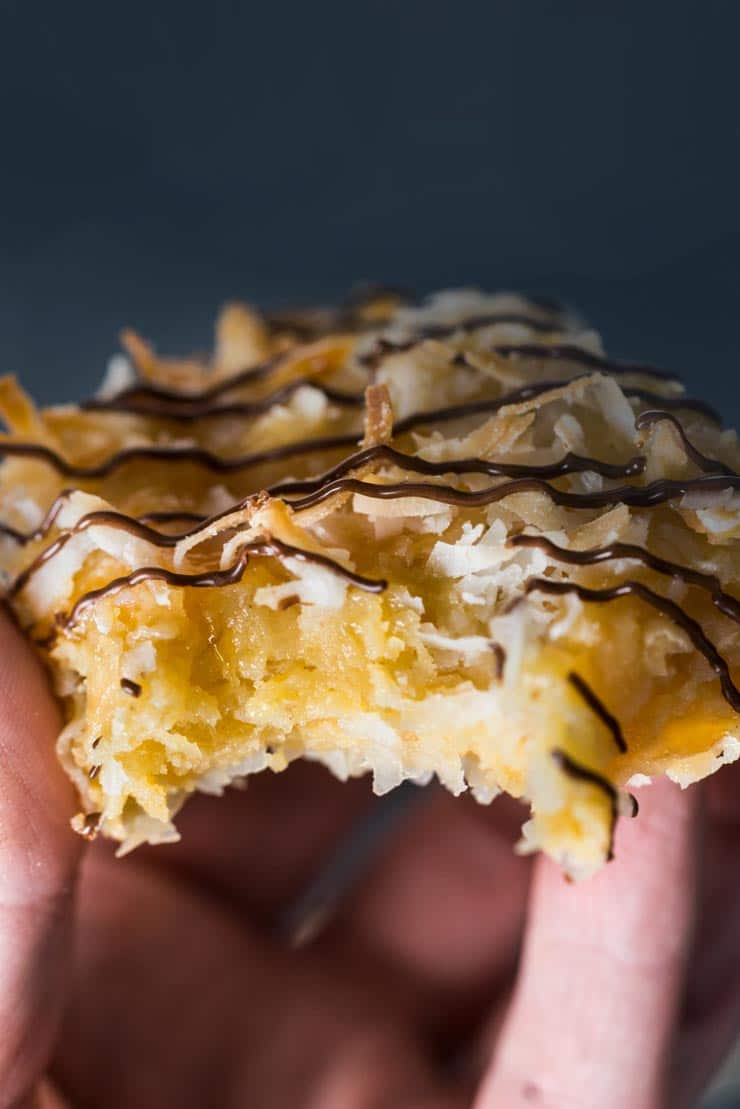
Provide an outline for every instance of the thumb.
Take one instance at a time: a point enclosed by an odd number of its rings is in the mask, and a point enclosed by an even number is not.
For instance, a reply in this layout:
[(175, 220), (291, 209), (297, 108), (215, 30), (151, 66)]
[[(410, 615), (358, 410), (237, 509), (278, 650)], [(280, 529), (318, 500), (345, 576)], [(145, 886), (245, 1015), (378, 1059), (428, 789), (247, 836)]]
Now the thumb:
[(75, 806), (73, 792), (56, 759), (54, 748), (60, 725), (59, 715), (41, 666), (7, 615), (0, 612), (0, 1109), (6, 1109), (30, 1096), (49, 1061), (64, 994), (65, 975), (70, 961), (72, 893), (82, 843), (68, 825)]

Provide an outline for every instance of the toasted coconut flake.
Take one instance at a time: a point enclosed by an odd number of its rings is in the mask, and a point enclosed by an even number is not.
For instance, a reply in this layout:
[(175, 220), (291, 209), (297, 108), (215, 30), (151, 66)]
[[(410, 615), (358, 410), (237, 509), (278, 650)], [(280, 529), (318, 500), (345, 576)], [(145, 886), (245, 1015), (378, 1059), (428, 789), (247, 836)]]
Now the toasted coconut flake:
[(268, 358), (271, 351), (270, 333), (267, 324), (257, 311), (250, 306), (240, 302), (233, 302), (224, 306), (219, 315), (216, 326), (216, 343), (214, 355), (214, 379), (227, 378), (242, 370), (250, 368)]
[(390, 441), (392, 437), (394, 417), (390, 394), (386, 384), (371, 384), (365, 391), (365, 433), (362, 445), (366, 448)]
[(12, 433), (19, 436), (38, 439), (42, 442), (48, 442), (50, 438), (48, 429), (41, 414), (30, 397), (22, 388), (13, 374), (0, 377), (0, 416)]
[(208, 371), (203, 361), (194, 358), (186, 359), (161, 358), (156, 353), (152, 345), (131, 329), (126, 329), (121, 333), (120, 341), (142, 378), (155, 384), (187, 391), (196, 390), (203, 385), (208, 375)]

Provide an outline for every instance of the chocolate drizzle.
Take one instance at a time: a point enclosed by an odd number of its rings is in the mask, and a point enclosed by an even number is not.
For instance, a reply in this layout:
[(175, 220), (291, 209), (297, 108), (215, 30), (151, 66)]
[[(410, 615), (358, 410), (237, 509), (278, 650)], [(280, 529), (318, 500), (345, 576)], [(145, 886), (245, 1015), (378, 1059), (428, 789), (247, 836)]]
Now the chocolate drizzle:
[(713, 603), (722, 613), (740, 624), (740, 601), (724, 590), (718, 577), (712, 574), (704, 573), (657, 556), (640, 545), (617, 542), (605, 547), (582, 550), (573, 550), (561, 547), (543, 536), (537, 535), (519, 534), (509, 538), (508, 542), (510, 546), (539, 548), (555, 559), (572, 565), (587, 566), (613, 560), (636, 560), (658, 573), (697, 587), (709, 593)]
[(568, 676), (569, 681), (577, 691), (588, 706), (609, 730), (619, 751), (623, 753), (627, 752), (627, 745), (622, 732), (621, 726), (616, 718), (607, 708), (587, 682), (576, 671), (571, 671)]
[(27, 540), (27, 533), (22, 532), (9, 524), (4, 522), (0, 522), (0, 534), (13, 541), (20, 544), (24, 544)]
[(124, 448), (97, 465), (87, 467), (74, 465), (50, 448), (42, 445), (23, 442), (0, 441), (0, 455), (34, 458), (47, 463), (63, 476), (86, 480), (94, 480), (107, 477), (121, 466), (132, 461), (152, 461), (168, 463), (192, 463), (217, 473), (232, 473), (258, 465), (314, 452), (344, 448), (357, 444), (358, 432), (329, 437), (301, 440), (263, 451), (228, 459), (220, 457), (203, 448), (173, 445), (152, 445)]
[(495, 312), (487, 315), (482, 315), (447, 325), (429, 325), (418, 328), (411, 336), (402, 340), (395, 340), (384, 337), (378, 338), (373, 346), (359, 358), (360, 363), (369, 368), (376, 368), (385, 357), (395, 354), (405, 352), (426, 341), (447, 338), (459, 332), (476, 330), (495, 325), (510, 324), (525, 326), (536, 332), (550, 333), (561, 329), (561, 324), (554, 319), (544, 320), (523, 313), (507, 312)]
[(675, 416), (667, 411), (657, 410), (649, 410), (643, 412), (636, 418), (635, 425), (638, 430), (649, 427), (661, 422), (667, 422), (672, 426), (678, 436), (686, 455), (702, 472), (737, 476), (737, 472), (718, 460), (709, 458), (697, 449), (690, 440), (683, 426)]
[(495, 503), (518, 493), (539, 491), (564, 508), (599, 508), (621, 503), (631, 507), (649, 508), (675, 500), (689, 492), (702, 490), (712, 492), (729, 488), (740, 489), (740, 477), (717, 475), (704, 475), (699, 477), (683, 479), (658, 479), (644, 486), (622, 486), (590, 492), (573, 492), (557, 489), (538, 477), (525, 477), (508, 481), (479, 490), (462, 490), (448, 485), (418, 482), (402, 482), (379, 484), (348, 477), (338, 479), (323, 486), (315, 492), (290, 503), (296, 512), (318, 504), (339, 492), (358, 493), (372, 499), (397, 499), (407, 497), (417, 497), (461, 507), (479, 507)]
[[(592, 375), (580, 375), (569, 379), (531, 383), (494, 398), (486, 398), (446, 406), (430, 410), (411, 413), (394, 424), (393, 435), (400, 435), (427, 424), (448, 422), (474, 415), (483, 414), (492, 415), (504, 408), (523, 403), (562, 389), (579, 381), (588, 382)], [(670, 397), (634, 386), (625, 386), (622, 391), (628, 398), (680, 409), (693, 409), (718, 422), (721, 417), (704, 402), (685, 395)]]
[(501, 682), (503, 678), (504, 674), (506, 659), (506, 651), (502, 644), (492, 640), (490, 644), (495, 660), (495, 672), (497, 681)]
[(647, 376), (666, 381), (680, 383), (680, 377), (675, 373), (650, 365), (634, 363), (617, 362), (573, 344), (566, 343), (552, 344), (523, 343), (498, 345), (491, 348), (491, 354), (508, 359), (522, 357), (558, 361), (568, 361), (589, 368), (606, 372), (614, 376), (627, 375)]
[[(719, 416), (704, 402), (685, 395), (667, 395), (625, 383), (622, 391), (629, 399), (657, 406), (636, 416), (638, 430), (665, 420), (676, 430), (688, 460), (702, 472), (699, 476), (677, 479), (661, 478), (644, 485), (621, 484), (589, 491), (560, 488), (550, 483), (571, 474), (591, 472), (610, 480), (637, 478), (645, 472), (646, 459), (640, 455), (623, 462), (608, 462), (570, 452), (552, 463), (528, 464), (473, 458), (431, 461), (384, 443), (357, 450), (360, 430), (302, 440), (228, 458), (198, 446), (155, 444), (123, 448), (95, 465), (76, 465), (45, 444), (9, 440), (0, 442), (0, 455), (38, 459), (69, 479), (102, 480), (130, 462), (193, 464), (215, 473), (230, 474), (289, 459), (350, 449), (351, 453), (316, 477), (279, 481), (266, 489), (270, 495), (284, 498), (296, 515), (344, 492), (375, 499), (419, 498), (463, 508), (483, 507), (521, 493), (541, 493), (563, 508), (599, 509), (621, 504), (643, 510), (668, 503), (690, 492), (740, 489), (740, 475), (718, 460), (708, 458), (693, 445), (674, 411), (691, 409), (719, 422)], [(241, 386), (263, 381), (288, 361), (325, 357), (296, 347), (197, 391), (188, 392), (140, 382), (112, 397), (87, 402), (90, 411), (130, 412), (158, 419), (188, 422), (214, 417), (254, 417), (269, 411), (306, 385), (321, 391), (330, 403), (360, 410), (365, 396), (326, 386), (308, 373), (254, 400), (220, 400)], [(499, 395), (411, 413), (396, 421), (391, 432), (399, 437), (418, 429), (499, 412), (588, 380), (591, 371), (675, 382), (677, 377), (653, 366), (615, 362), (569, 342), (495, 344), (489, 352), (500, 358), (570, 362), (590, 372), (561, 380), (533, 382)], [(329, 557), (290, 546), (274, 538), (247, 543), (232, 566), (195, 573), (178, 572), (158, 566), (143, 566), (79, 597), (68, 614), (57, 618), (59, 628), (72, 628), (96, 601), (146, 581), (163, 581), (174, 587), (223, 587), (240, 581), (252, 557), (298, 558), (327, 568), (358, 588), (379, 594), (387, 583), (354, 573)], [(252, 495), (209, 518), (185, 509), (153, 511), (137, 518), (109, 509), (87, 513), (62, 532), (19, 573), (7, 593), (13, 596), (78, 533), (94, 526), (117, 528), (160, 549), (171, 549), (204, 528), (248, 506)], [(677, 604), (638, 581), (625, 580), (610, 588), (594, 589), (573, 582), (533, 577), (525, 592), (574, 593), (585, 601), (608, 602), (630, 594), (653, 606), (680, 626), (719, 677), (725, 700), (740, 713), (740, 695), (727, 663), (696, 621)], [(512, 546), (537, 546), (559, 561), (585, 567), (609, 560), (632, 559), (658, 573), (706, 591), (719, 611), (740, 624), (740, 601), (726, 592), (717, 577), (664, 559), (639, 546), (621, 542), (580, 552), (562, 548), (541, 536), (521, 534), (510, 539)], [(422, 343), (499, 324), (519, 324), (541, 334), (563, 331), (564, 318), (516, 312), (495, 312), (452, 324), (421, 326), (401, 340), (380, 337), (358, 363), (372, 370), (386, 357)], [(504, 480), (473, 490), (437, 481), (367, 481), (354, 473), (375, 462), (431, 478), (478, 475)], [(620, 725), (583, 678), (571, 671), (569, 681), (610, 732), (619, 751), (627, 750)], [(20, 544), (41, 539), (55, 526), (70, 490), (59, 495), (39, 527), (26, 534), (8, 524), (0, 526), (2, 533)], [(566, 772), (598, 783), (598, 776), (556, 752)], [(497, 678), (502, 678), (505, 658), (502, 646), (492, 643)], [(190, 525), (189, 529), (171, 535), (153, 526), (178, 523)], [(124, 678), (120, 688), (134, 697), (141, 693), (141, 685)], [(344, 318), (348, 325), (360, 310), (349, 307)]]
[[(610, 463), (570, 452), (557, 462), (537, 465), (504, 463), (472, 457), (441, 462), (431, 462), (419, 456), (406, 454), (386, 444), (380, 444), (352, 453), (334, 467), (315, 478), (281, 482), (268, 488), (270, 495), (279, 496), (311, 492), (340, 477), (373, 461), (386, 461), (408, 471), (437, 476), (448, 474), (486, 474), (490, 476), (523, 477), (533, 475), (543, 480), (580, 472), (592, 472), (611, 478), (640, 476), (647, 462), (643, 456), (635, 456), (624, 463)], [(129, 531), (151, 542), (158, 542), (161, 533), (136, 526), (143, 523), (169, 523), (177, 520), (202, 525), (206, 520), (212, 522), (243, 507), (247, 501), (242, 501), (209, 518), (201, 514), (180, 509), (147, 513), (135, 518), (108, 510), (86, 514), (70, 531), (81, 530), (95, 523), (113, 524), (117, 521), (131, 525)], [(69, 499), (70, 491), (66, 489), (57, 497), (39, 527), (28, 533), (13, 530), (16, 541), (22, 544), (43, 538), (53, 526), (63, 505)], [(195, 528), (173, 537), (176, 542), (200, 529)], [(164, 546), (175, 545), (168, 542)]]
[(611, 861), (613, 856), (614, 837), (618, 815), (618, 794), (616, 789), (607, 778), (593, 770), (582, 765), (561, 749), (556, 748), (551, 751), (551, 756), (564, 774), (572, 779), (592, 785), (605, 794), (609, 801), (610, 807), (610, 815), (609, 836), (607, 854), (607, 861)]
[[(435, 463), (413, 455), (407, 455), (385, 444), (378, 444), (349, 456), (329, 471), (314, 479), (279, 483), (267, 489), (271, 495), (284, 497), (301, 493), (307, 495), (320, 490), (346, 473), (377, 460), (386, 461), (406, 470), (441, 476), (449, 473), (520, 477), (535, 473), (542, 480), (580, 472), (595, 472), (607, 477), (636, 476), (643, 472), (646, 460), (639, 455), (622, 464), (615, 464), (569, 453), (557, 462), (543, 465), (509, 464), (475, 458), (459, 459)], [(10, 597), (23, 589), (31, 577), (63, 548), (71, 536), (94, 526), (113, 527), (161, 548), (174, 548), (181, 540), (191, 537), (201, 530), (206, 522), (212, 523), (246, 506), (247, 499), (208, 519), (200, 514), (178, 511), (153, 513), (137, 518), (112, 510), (97, 510), (84, 515), (62, 533), (21, 571), (6, 592)], [(52, 506), (39, 528), (26, 535), (18, 532), (18, 541), (24, 543), (43, 538), (55, 523), (62, 505), (69, 497), (65, 491)], [(165, 534), (147, 525), (145, 519), (161, 524), (185, 519), (196, 526), (184, 532)]]
[[(266, 360), (258, 365), (244, 369), (200, 390), (185, 391), (140, 381), (109, 398), (92, 398), (83, 407), (96, 410), (138, 411), (121, 405), (145, 404), (147, 400), (183, 406), (201, 407), (236, 388), (264, 379), (285, 363), (302, 357), (300, 347), (294, 347)], [(558, 322), (553, 318), (548, 321), (522, 313), (504, 313), (498, 312), (450, 325), (428, 325), (415, 330), (413, 337), (400, 343), (380, 338), (377, 345), (383, 348), (383, 353), (408, 349), (428, 339), (441, 338), (461, 330), (471, 330), (502, 323), (514, 323), (529, 327), (535, 331), (550, 332), (558, 329)], [(292, 320), (282, 324), (310, 339), (321, 332)], [(338, 322), (350, 325), (357, 309), (353, 308), (349, 313), (342, 313)], [(359, 360), (367, 365), (373, 361), (374, 355)], [(300, 383), (314, 384), (309, 377)], [(312, 357), (310, 350), (304, 357)]]
[[(142, 386), (135, 386), (111, 398), (89, 400), (82, 405), (84, 410), (128, 413), (181, 422), (191, 422), (213, 417), (255, 417), (263, 414), (277, 405), (288, 401), (300, 388), (309, 387), (319, 391), (332, 403), (346, 407), (362, 408), (364, 401), (364, 393), (349, 393), (324, 385), (314, 378), (303, 376), (292, 381), (256, 400), (214, 405), (208, 397), (200, 399), (170, 390), (158, 389), (155, 393)], [(237, 385), (230, 379), (230, 389)]]
[(245, 544), (238, 558), (231, 567), (196, 573), (177, 572), (160, 567), (143, 567), (126, 575), (114, 579), (106, 585), (83, 594), (76, 602), (68, 615), (60, 614), (57, 621), (60, 626), (66, 629), (73, 627), (87, 610), (99, 600), (148, 581), (162, 581), (173, 587), (205, 588), (229, 586), (240, 581), (252, 556), (269, 556), (281, 558), (294, 558), (326, 568), (342, 577), (352, 585), (367, 592), (380, 593), (387, 589), (387, 581), (366, 578), (347, 569), (327, 556), (294, 547), (275, 538)]
[[(92, 480), (107, 477), (122, 465), (134, 461), (148, 461), (168, 463), (187, 462), (221, 474), (240, 472), (256, 465), (297, 456), (356, 445), (359, 431), (338, 435), (300, 440), (267, 450), (229, 458), (220, 456), (202, 447), (171, 444), (139, 446), (121, 449), (99, 464), (85, 467), (69, 462), (53, 449), (41, 444), (8, 440), (0, 440), (0, 455), (33, 458), (48, 464), (65, 477)], [(401, 435), (424, 425), (449, 422), (480, 414), (492, 415), (506, 407), (526, 402), (562, 388), (580, 378), (569, 381), (550, 381), (530, 384), (495, 398), (488, 398), (412, 413), (393, 424), (393, 435)], [(685, 396), (669, 398), (642, 389), (626, 387), (625, 395), (650, 402), (678, 408), (694, 408), (707, 414), (707, 405)]]
[(724, 698), (735, 712), (740, 712), (740, 691), (733, 681), (727, 662), (704, 632), (700, 624), (681, 608), (678, 604), (659, 594), (642, 583), (628, 579), (611, 588), (594, 589), (572, 582), (536, 577), (526, 582), (525, 591), (527, 595), (535, 591), (555, 595), (576, 594), (582, 601), (607, 603), (632, 595), (647, 603), (677, 624), (687, 635), (695, 648), (705, 659), (718, 676)]
[[(335, 471), (343, 472), (350, 464), (349, 458), (328, 475), (304, 481), (280, 483), (270, 488), (271, 494), (286, 497), (302, 491), (304, 495), (288, 502), (295, 513), (299, 513), (343, 492), (360, 494), (371, 499), (389, 500), (416, 497), (460, 507), (482, 507), (520, 493), (540, 492), (560, 506), (577, 509), (599, 508), (621, 503), (646, 508), (669, 502), (691, 491), (740, 488), (740, 476), (709, 475), (681, 480), (660, 479), (645, 486), (622, 486), (591, 492), (573, 492), (557, 489), (539, 476), (519, 477), (479, 490), (465, 490), (443, 484), (424, 482), (399, 482), (380, 484), (346, 476), (332, 477)], [(80, 518), (73, 527), (64, 532), (20, 573), (9, 589), (11, 596), (23, 588), (32, 574), (57, 553), (73, 534), (93, 526), (116, 527), (159, 547), (170, 548), (201, 530), (206, 522), (213, 523), (245, 507), (251, 497), (205, 520), (200, 518), (191, 530), (170, 535), (162, 533), (127, 515), (110, 510), (95, 511)], [(426, 473), (520, 471), (531, 472), (524, 466), (511, 466), (474, 459), (435, 463), (412, 456), (402, 456), (384, 444), (353, 456), (352, 469), (369, 453), (377, 451), (379, 457), (404, 457), (403, 466)], [(734, 615), (736, 602), (719, 588), (714, 588), (709, 576), (661, 560), (637, 546), (628, 554), (613, 556), (637, 558), (662, 572), (684, 573), (688, 582), (712, 586), (714, 603), (725, 613)], [(611, 465), (569, 454), (559, 462), (540, 467), (532, 466), (531, 470), (560, 474)], [(160, 522), (180, 518), (181, 512), (156, 514)], [(641, 459), (631, 459), (625, 466), (638, 473)], [(510, 541), (524, 544), (540, 537), (518, 536)], [(598, 561), (609, 557), (604, 555), (593, 560)]]

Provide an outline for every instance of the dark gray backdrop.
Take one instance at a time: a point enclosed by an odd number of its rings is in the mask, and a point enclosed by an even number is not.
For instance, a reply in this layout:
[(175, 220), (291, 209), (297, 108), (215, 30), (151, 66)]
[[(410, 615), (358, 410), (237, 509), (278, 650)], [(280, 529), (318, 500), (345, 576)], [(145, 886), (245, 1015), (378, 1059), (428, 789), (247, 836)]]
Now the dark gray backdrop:
[(166, 349), (207, 345), (215, 307), (229, 295), (265, 301), (335, 295), (356, 279), (388, 280), (428, 289), (461, 282), (551, 291), (577, 302), (604, 331), (612, 351), (673, 364), (733, 418), (740, 416), (737, 316), (740, 176), (737, 58), (738, 5), (732, 1), (461, 0), (457, 2), (197, 3), (5, 2), (0, 5), (0, 369), (17, 371), (45, 399), (61, 399), (92, 388), (123, 324), (133, 324)]

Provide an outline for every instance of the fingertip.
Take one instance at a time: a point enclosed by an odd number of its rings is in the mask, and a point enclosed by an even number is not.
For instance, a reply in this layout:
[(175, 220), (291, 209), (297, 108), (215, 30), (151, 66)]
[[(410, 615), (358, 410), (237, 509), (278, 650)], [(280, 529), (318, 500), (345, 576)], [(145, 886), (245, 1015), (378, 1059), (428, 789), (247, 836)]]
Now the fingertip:
[(74, 788), (59, 764), (56, 754), (56, 742), (62, 723), (60, 712), (41, 662), (7, 613), (0, 612), (0, 803), (0, 838), (4, 859), (1, 881), (4, 903), (54, 894), (59, 885), (70, 882), (81, 851), (81, 840), (72, 832), (69, 822), (75, 810)]
[(527, 1105), (535, 1089), (543, 1104), (599, 1105), (601, 1109), (620, 1109), (625, 1105), (644, 1107), (656, 1105), (664, 1075), (667, 1045), (674, 1028), (694, 910), (697, 791), (684, 792), (670, 782), (660, 781), (640, 793), (640, 816), (634, 821), (622, 821), (616, 836), (614, 860), (592, 879), (569, 885), (550, 859), (538, 859), (529, 910), (524, 953), (515, 995), (478, 1108), (497, 1105)]

